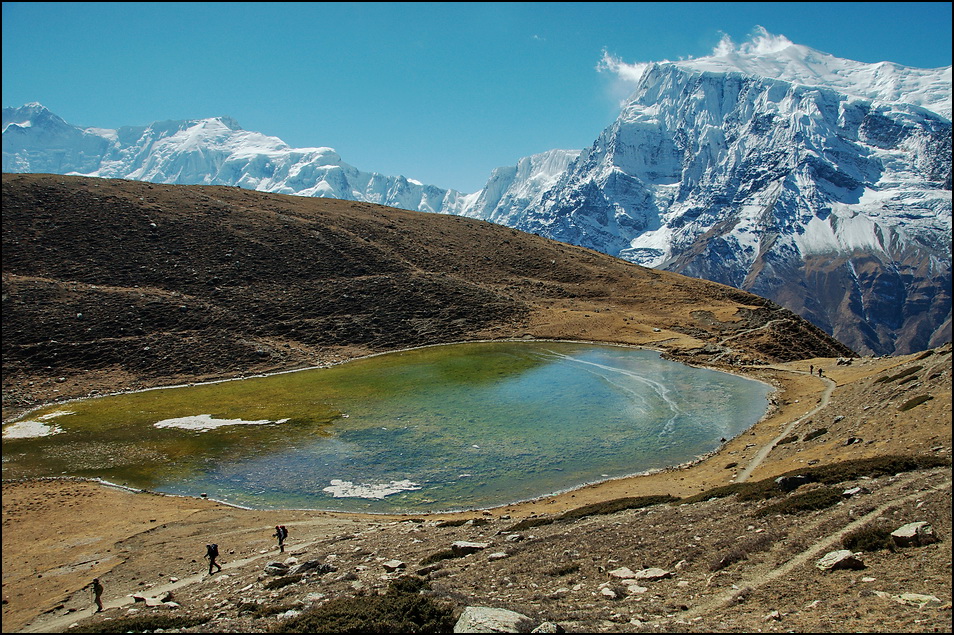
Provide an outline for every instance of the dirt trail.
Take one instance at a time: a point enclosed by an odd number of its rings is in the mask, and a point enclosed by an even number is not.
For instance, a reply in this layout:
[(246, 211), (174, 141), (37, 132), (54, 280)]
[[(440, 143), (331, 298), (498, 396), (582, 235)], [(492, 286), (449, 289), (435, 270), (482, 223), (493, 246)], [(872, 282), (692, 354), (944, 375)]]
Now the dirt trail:
[[(706, 615), (739, 600), (741, 596), (750, 593), (757, 588), (789, 573), (795, 568), (820, 557), (824, 553), (835, 549), (848, 534), (862, 528), (875, 520), (891, 509), (924, 497), (924, 492), (917, 487), (915, 492), (886, 502), (838, 530), (824, 536), (806, 549), (780, 566), (737, 583), (730, 589), (705, 602), (691, 608), (683, 617), (688, 620), (701, 615)], [(917, 472), (905, 476), (891, 486), (891, 490), (900, 491), (921, 478)], [(938, 491), (952, 488), (952, 480), (947, 481), (930, 489)]]
[[(762, 463), (782, 439), (790, 435), (792, 430), (800, 423), (809, 419), (821, 410), (827, 406), (836, 384), (833, 380), (822, 377), (826, 387), (820, 398), (818, 405), (807, 413), (789, 423), (772, 441), (761, 448), (742, 471), (738, 475), (735, 480), (739, 483), (747, 481), (756, 468)], [(805, 371), (789, 371), (790, 372), (807, 375)], [(776, 370), (787, 370), (769, 366)]]
[[(228, 577), (228, 571), (238, 569), (250, 563), (265, 559), (272, 560), (282, 559), (295, 554), (304, 552), (325, 540), (332, 534), (346, 526), (347, 522), (329, 524), (326, 517), (319, 520), (290, 522), (289, 525), (309, 525), (318, 530), (315, 538), (286, 545), (286, 553), (280, 556), (274, 549), (247, 557), (222, 561), (222, 571), (210, 575), (201, 573), (180, 578), (173, 582), (154, 586), (137, 594), (148, 598), (159, 598), (166, 594), (191, 585), (207, 582), (214, 583), (222, 577)], [(71, 624), (94, 614), (93, 606), (62, 615), (42, 615), (18, 631), (29, 633), (45, 633), (65, 631)], [(131, 594), (110, 599), (103, 597), (104, 610), (133, 605), (137, 602)], [(250, 533), (245, 528), (234, 532), (226, 532), (220, 535), (220, 539), (231, 534)], [(86, 590), (81, 590), (73, 594), (87, 592)]]

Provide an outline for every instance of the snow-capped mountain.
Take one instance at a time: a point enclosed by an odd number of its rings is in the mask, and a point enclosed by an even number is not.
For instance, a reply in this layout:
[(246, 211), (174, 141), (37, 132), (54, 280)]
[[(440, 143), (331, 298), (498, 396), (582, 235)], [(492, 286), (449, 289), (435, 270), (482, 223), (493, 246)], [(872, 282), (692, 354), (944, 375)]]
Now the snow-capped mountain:
[(592, 248), (650, 267), (662, 268), (735, 286), (769, 298), (797, 312), (861, 353), (910, 353), (951, 339), (951, 69), (912, 69), (889, 63), (865, 64), (837, 58), (763, 33), (762, 39), (744, 47), (722, 46), (709, 58), (629, 67), (640, 79), (618, 118), (531, 204), (520, 212), (509, 204), (474, 215), (567, 242)]
[(232, 185), (271, 192), (373, 202), (412, 210), (467, 215), (613, 254), (633, 262), (721, 282), (763, 295), (802, 315), (859, 352), (883, 354), (916, 351), (951, 340), (951, 68), (917, 69), (886, 62), (869, 64), (840, 59), (764, 32), (740, 47), (726, 40), (710, 56), (682, 61), (627, 65), (607, 57), (604, 66), (634, 79), (634, 89), (616, 120), (582, 151), (554, 150), (518, 160), (515, 166), (495, 169), (483, 190), (469, 194), (359, 170), (347, 164), (330, 148), (292, 148), (277, 138), (246, 131), (228, 117), (168, 122), (110, 130), (73, 127), (38, 104), (3, 109), (3, 171), (8, 172), (54, 172), (175, 183)]
[(348, 164), (330, 147), (292, 148), (278, 138), (244, 130), (230, 117), (158, 122), (145, 126), (116, 129), (80, 128), (67, 123), (37, 102), (18, 108), (3, 108), (3, 172), (42, 172), (149, 181), (155, 183), (226, 185), (277, 193), (365, 201), (407, 209), (431, 212), (458, 210), (463, 204), (460, 192), (427, 185), (399, 176), (395, 177), (361, 171)]

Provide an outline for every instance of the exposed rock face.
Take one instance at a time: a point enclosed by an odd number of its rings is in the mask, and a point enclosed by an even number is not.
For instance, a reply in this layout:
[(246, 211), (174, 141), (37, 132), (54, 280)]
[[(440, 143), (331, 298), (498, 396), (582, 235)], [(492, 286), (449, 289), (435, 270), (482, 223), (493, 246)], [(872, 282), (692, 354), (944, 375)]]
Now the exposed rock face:
[[(728, 284), (767, 297), (798, 313), (859, 352), (882, 354), (912, 352), (950, 341), (951, 290), (951, 122), (943, 116), (905, 103), (889, 103), (822, 86), (776, 80), (730, 69), (715, 72), (702, 65), (667, 63), (650, 66), (619, 117), (538, 200), (521, 213), (508, 208), (479, 216), (552, 238), (602, 251), (640, 264)], [(806, 49), (795, 51), (796, 57), (814, 54)]]
[(504, 609), (470, 606), (465, 608), (454, 628), (454, 633), (510, 633), (529, 632), (534, 624), (533, 620), (522, 614)]

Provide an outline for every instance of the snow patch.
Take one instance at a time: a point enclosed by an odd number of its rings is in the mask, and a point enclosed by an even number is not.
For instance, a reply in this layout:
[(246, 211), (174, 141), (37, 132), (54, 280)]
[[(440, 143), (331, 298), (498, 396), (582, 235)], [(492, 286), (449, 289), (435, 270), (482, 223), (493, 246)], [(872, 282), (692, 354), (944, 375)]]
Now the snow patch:
[(34, 438), (52, 435), (62, 433), (62, 429), (47, 422), (52, 419), (74, 413), (70, 411), (56, 411), (37, 417), (36, 419), (17, 422), (9, 426), (3, 431), (2, 435), (3, 439)]
[(350, 481), (345, 481), (337, 479), (333, 479), (330, 486), (323, 488), (323, 491), (331, 493), (336, 498), (348, 497), (355, 498), (382, 499), (387, 496), (406, 491), (421, 490), (421, 486), (407, 479), (403, 480), (377, 484), (356, 484)]
[(158, 428), (177, 428), (205, 432), (222, 426), (241, 425), (253, 425), (280, 424), (288, 421), (290, 419), (268, 420), (269, 419), (251, 421), (239, 419), (217, 419), (208, 414), (198, 415), (167, 419), (156, 422), (154, 426)]

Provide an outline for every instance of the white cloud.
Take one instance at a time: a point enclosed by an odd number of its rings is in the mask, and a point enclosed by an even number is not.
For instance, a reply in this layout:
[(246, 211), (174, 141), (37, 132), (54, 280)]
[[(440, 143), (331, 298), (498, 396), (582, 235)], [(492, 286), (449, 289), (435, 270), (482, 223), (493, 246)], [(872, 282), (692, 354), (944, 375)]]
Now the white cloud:
[(777, 52), (794, 45), (785, 35), (776, 35), (769, 33), (763, 26), (756, 26), (750, 40), (739, 45), (735, 44), (727, 34), (723, 35), (718, 45), (713, 49), (712, 57), (722, 57), (736, 54), (758, 56)]

